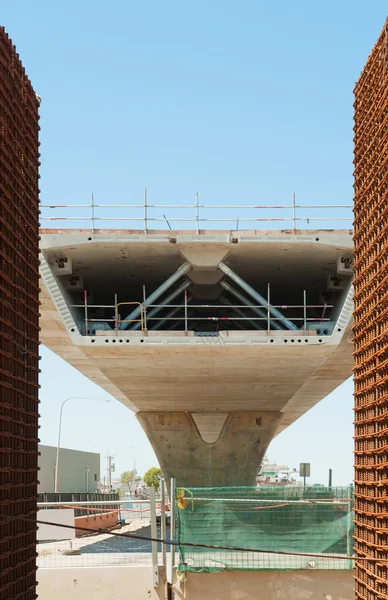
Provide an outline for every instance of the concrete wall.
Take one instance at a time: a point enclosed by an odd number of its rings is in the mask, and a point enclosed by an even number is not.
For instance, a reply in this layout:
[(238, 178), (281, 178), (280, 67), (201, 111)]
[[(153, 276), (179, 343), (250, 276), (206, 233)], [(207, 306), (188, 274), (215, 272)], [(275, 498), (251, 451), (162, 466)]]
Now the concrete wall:
[[(297, 598), (312, 600), (353, 600), (353, 573), (348, 571), (261, 571), (255, 572), (204, 573), (189, 573), (174, 589), (174, 600), (293, 600)], [(90, 568), (42, 569), (38, 570), (38, 592), (40, 600), (82, 600), (89, 598), (96, 600), (129, 600), (165, 600), (164, 585), (155, 591), (152, 586), (152, 567), (96, 567)]]
[(84, 529), (94, 530), (97, 529), (106, 529), (111, 528), (117, 525), (118, 521), (118, 511), (113, 511), (100, 514), (92, 514), (88, 516), (82, 516), (74, 518), (74, 525), (83, 529), (76, 529), (76, 536), (80, 536), (85, 535)]
[[(73, 527), (75, 522), (74, 516), (75, 510), (70, 508), (68, 509), (52, 509), (38, 510), (38, 521), (45, 521)], [(59, 526), (54, 526), (41, 523), (38, 527), (37, 537), (38, 541), (57, 540), (69, 539), (75, 537), (75, 529), (69, 529)]]
[(176, 587), (175, 599), (198, 600), (294, 600), (297, 598), (312, 600), (353, 600), (353, 572), (344, 570), (338, 571), (314, 571), (267, 571), (245, 572), (211, 573), (188, 573), (185, 584)]
[(56, 568), (39, 569), (37, 575), (38, 583), (38, 600), (85, 600), (85, 598), (92, 600), (148, 600), (166, 600), (163, 584), (160, 590), (154, 590), (152, 586), (152, 567), (96, 567), (92, 568)]
[[(97, 453), (93, 453), (61, 448), (59, 456), (59, 491), (64, 493), (67, 492), (97, 492), (97, 484), (100, 480), (100, 455)], [(56, 455), (56, 447), (39, 445), (39, 450), (41, 454), (39, 458), (39, 468), (40, 466), (39, 478), (38, 493), (47, 493), (54, 492), (54, 486)], [(88, 478), (86, 475), (86, 469), (89, 469)]]

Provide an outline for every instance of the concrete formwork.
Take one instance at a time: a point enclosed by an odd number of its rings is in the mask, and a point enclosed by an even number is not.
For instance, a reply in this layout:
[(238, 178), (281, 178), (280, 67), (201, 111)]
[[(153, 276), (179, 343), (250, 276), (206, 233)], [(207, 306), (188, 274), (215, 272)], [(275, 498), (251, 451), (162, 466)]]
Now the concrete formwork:
[(0, 27), (0, 229), (1, 251), (0, 276), (0, 532), (0, 596), (2, 600), (35, 599), (36, 575), (36, 514), (38, 459), (38, 320), (39, 313), (38, 290), (38, 168), (39, 164), (38, 121), (38, 100), (11, 41)]

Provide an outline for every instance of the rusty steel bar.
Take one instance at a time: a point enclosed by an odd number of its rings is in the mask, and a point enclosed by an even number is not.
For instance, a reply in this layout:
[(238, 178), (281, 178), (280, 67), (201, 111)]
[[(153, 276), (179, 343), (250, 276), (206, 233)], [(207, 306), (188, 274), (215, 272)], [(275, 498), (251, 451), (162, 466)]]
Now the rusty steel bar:
[(0, 599), (5, 600), (11, 599), (26, 600), (36, 598), (36, 529), (38, 462), (38, 380), (39, 282), (38, 278), (39, 258), (39, 205), (38, 194), (39, 140), (39, 101), (26, 74), (16, 51), (4, 28), (0, 27), (0, 228), (1, 250), (0, 277), (0, 530)]
[[(355, 562), (355, 594), (357, 599), (372, 600), (388, 598), (388, 325), (388, 156), (388, 20), (368, 59), (355, 88), (354, 115), (354, 285), (354, 381), (355, 403), (355, 530), (354, 543), (355, 555), (364, 560)], [(386, 562), (375, 562), (383, 558)]]

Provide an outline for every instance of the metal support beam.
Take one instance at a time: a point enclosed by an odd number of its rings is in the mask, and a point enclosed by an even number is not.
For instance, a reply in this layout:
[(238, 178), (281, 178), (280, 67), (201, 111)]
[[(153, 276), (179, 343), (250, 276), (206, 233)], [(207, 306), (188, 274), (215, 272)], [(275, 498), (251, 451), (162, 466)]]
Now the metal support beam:
[[(165, 300), (160, 301), (160, 306), (151, 309), (147, 314), (147, 318), (150, 319), (156, 316), (162, 309), (163, 311), (164, 306), (169, 304), (173, 302), (175, 298), (185, 291), (192, 283), (190, 280), (185, 280), (181, 285), (164, 299)], [(137, 321), (131, 328), (131, 330), (137, 330), (141, 328), (141, 323)], [(144, 302), (142, 306), (147, 306)]]
[[(265, 308), (267, 308), (268, 304), (265, 298), (262, 296), (248, 284), (229, 267), (221, 261), (218, 266), (221, 271), (229, 277), (236, 283), (253, 298), (260, 304)], [(294, 323), (285, 317), (279, 310), (274, 307), (270, 305), (268, 308), (273, 317), (277, 319), (289, 330), (297, 330), (298, 328)]]
[[(244, 313), (243, 310), (233, 306), (233, 304), (222, 294), (221, 294), (218, 299), (226, 306), (231, 307), (236, 314), (245, 319), (247, 317), (247, 313)], [(259, 324), (254, 321), (249, 321), (253, 328), (257, 330), (262, 330), (262, 326), (261, 328)], [(240, 328), (244, 330), (244, 327), (237, 321), (236, 320), (236, 325)]]
[[(224, 281), (220, 281), (219, 285), (236, 297), (241, 303), (250, 306), (250, 310), (258, 316), (266, 320), (263, 323), (267, 322), (268, 316), (266, 311), (258, 307), (251, 307), (251, 301), (232, 286), (228, 282)], [(278, 330), (282, 330), (282, 326), (276, 321), (271, 321), (271, 325), (274, 329)]]
[[(167, 279), (153, 292), (146, 299), (143, 304), (146, 306), (152, 304), (180, 278), (184, 275), (190, 270), (191, 266), (190, 262), (186, 262), (181, 265), (175, 273), (174, 273)], [(131, 321), (138, 319), (140, 315), (142, 310), (140, 306), (138, 306), (126, 317), (126, 321), (120, 324), (120, 329), (124, 330), (131, 326)]]

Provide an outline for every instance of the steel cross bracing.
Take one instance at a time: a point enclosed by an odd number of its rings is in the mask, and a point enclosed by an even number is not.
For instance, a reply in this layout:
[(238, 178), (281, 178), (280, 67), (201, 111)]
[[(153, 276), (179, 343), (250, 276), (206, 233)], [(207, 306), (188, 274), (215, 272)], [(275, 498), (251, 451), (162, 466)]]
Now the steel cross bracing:
[[(305, 290), (303, 294), (302, 303), (297, 305), (273, 305), (270, 300), (270, 284), (268, 284), (268, 293), (266, 299), (255, 290), (223, 262), (219, 263), (219, 269), (228, 276), (258, 304), (253, 304), (251, 300), (237, 290), (226, 281), (220, 281), (220, 286), (242, 303), (235, 305), (222, 293), (219, 298), (220, 304), (194, 304), (194, 299), (186, 293), (191, 284), (190, 280), (184, 279), (182, 283), (158, 304), (154, 303), (180, 279), (190, 271), (191, 267), (190, 262), (185, 262), (167, 279), (142, 302), (122, 302), (118, 303), (115, 295), (115, 303), (111, 305), (88, 304), (88, 293), (84, 290), (85, 304), (70, 304), (69, 308), (83, 308), (85, 316), (84, 321), (84, 331), (86, 335), (92, 334), (101, 324), (101, 319), (88, 318), (89, 309), (102, 308), (111, 308), (116, 317), (105, 319), (105, 323), (111, 323), (114, 330), (159, 330), (169, 322), (180, 322), (184, 320), (185, 331), (188, 332), (188, 322), (210, 320), (222, 322), (229, 322), (236, 321), (239, 328), (247, 320), (255, 330), (284, 330), (295, 331), (302, 330), (306, 336), (307, 330), (307, 323), (316, 321), (323, 324), (331, 319), (324, 316), (327, 309), (333, 308), (332, 304), (307, 304)], [(189, 314), (188, 305), (192, 309), (200, 309), (215, 310), (229, 306), (237, 316), (220, 317), (216, 314), (204, 316)], [(286, 318), (281, 310), (294, 309), (303, 309), (303, 317), (294, 317), (292, 321)], [(124, 309), (127, 305), (136, 306), (125, 318), (121, 318), (120, 311)], [(312, 309), (321, 312), (320, 316), (308, 316), (307, 311)], [(170, 309), (166, 315), (158, 316), (163, 309)], [(172, 304), (176, 298), (178, 303)], [(184, 315), (177, 316), (184, 311)], [(183, 301), (179, 302), (180, 295)]]

